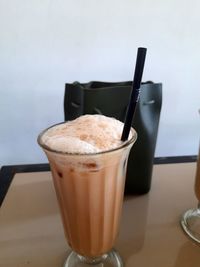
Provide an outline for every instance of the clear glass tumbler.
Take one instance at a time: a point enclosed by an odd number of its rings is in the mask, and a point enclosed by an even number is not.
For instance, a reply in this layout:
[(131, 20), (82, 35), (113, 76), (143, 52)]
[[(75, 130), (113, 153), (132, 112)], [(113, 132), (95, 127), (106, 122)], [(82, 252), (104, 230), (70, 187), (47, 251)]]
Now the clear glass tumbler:
[(126, 171), (128, 158), (130, 150), (138, 135), (133, 130), (133, 135), (131, 139), (121, 144), (118, 148), (103, 152), (91, 154), (72, 154), (53, 150), (47, 146), (42, 141), (42, 136), (47, 129), (38, 136), (38, 142), (45, 152), (48, 158), (50, 165), (57, 197), (59, 205), (66, 238), (72, 251), (67, 258), (64, 267), (81, 267), (94, 266), (105, 267), (107, 266), (112, 267), (124, 266), (119, 255), (113, 248), (118, 232), (123, 200)]
[(187, 210), (183, 215), (181, 219), (181, 225), (186, 234), (195, 241), (199, 243), (200, 243), (200, 145), (199, 147), (199, 153), (197, 161), (196, 175), (195, 180), (195, 187), (194, 189), (196, 197), (198, 201), (198, 204), (196, 208)]

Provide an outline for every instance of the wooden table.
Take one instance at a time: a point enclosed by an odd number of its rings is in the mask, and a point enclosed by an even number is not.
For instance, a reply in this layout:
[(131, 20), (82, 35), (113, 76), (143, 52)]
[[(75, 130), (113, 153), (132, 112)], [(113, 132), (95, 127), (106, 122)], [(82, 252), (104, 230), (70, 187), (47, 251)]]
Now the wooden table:
[[(195, 206), (197, 202), (194, 196), (193, 190), (196, 162), (190, 162), (188, 163), (164, 164), (154, 165), (152, 181), (152, 187), (149, 193), (145, 195), (125, 197), (120, 232), (118, 239), (116, 243), (116, 248), (120, 253), (127, 267), (142, 267), (146, 266), (151, 267), (184, 267), (189, 266), (196, 267), (200, 267), (200, 247), (186, 236), (183, 232), (180, 226), (180, 217), (185, 210)], [(0, 267), (58, 267), (62, 265), (69, 250), (69, 248), (64, 238), (63, 230), (53, 186), (50, 171), (44, 171), (40, 172), (19, 172), (14, 175), (11, 184), (2, 204), (0, 211)], [(1, 194), (6, 192), (5, 188), (1, 187), (1, 181), (5, 180), (1, 174), (0, 179)]]

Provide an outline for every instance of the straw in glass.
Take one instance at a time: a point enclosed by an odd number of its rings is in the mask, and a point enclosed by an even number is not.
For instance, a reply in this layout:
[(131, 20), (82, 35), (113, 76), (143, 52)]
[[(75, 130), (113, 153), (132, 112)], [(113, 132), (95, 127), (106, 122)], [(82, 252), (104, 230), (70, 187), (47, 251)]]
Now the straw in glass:
[(126, 141), (128, 138), (132, 123), (136, 107), (137, 103), (139, 99), (140, 88), (142, 77), (143, 72), (147, 49), (142, 47), (139, 47), (137, 52), (137, 56), (135, 70), (134, 77), (133, 81), (131, 94), (128, 106), (124, 123), (124, 126), (121, 138), (122, 141)]

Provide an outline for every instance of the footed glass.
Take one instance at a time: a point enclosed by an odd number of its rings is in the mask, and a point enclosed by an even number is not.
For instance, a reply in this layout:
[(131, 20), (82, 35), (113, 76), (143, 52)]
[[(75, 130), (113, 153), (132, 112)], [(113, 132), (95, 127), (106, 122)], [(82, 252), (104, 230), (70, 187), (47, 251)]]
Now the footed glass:
[(195, 194), (197, 198), (198, 202), (198, 204), (196, 208), (187, 210), (183, 215), (181, 219), (181, 225), (186, 234), (192, 239), (197, 242), (200, 243), (200, 146), (199, 149), (199, 155), (197, 161), (197, 165), (195, 181)]
[(91, 154), (72, 154), (53, 150), (47, 146), (42, 141), (42, 136), (46, 130), (38, 136), (38, 142), (45, 152), (48, 158), (50, 165), (64, 229), (66, 239), (72, 251), (68, 256), (64, 264), (65, 267), (85, 267), (89, 266), (104, 267), (119, 267), (123, 266), (122, 260), (117, 251), (113, 249), (118, 232), (123, 201), (125, 178), (128, 158), (130, 150), (136, 139), (136, 133), (133, 131), (133, 137), (128, 141), (122, 143), (118, 148), (103, 152)]

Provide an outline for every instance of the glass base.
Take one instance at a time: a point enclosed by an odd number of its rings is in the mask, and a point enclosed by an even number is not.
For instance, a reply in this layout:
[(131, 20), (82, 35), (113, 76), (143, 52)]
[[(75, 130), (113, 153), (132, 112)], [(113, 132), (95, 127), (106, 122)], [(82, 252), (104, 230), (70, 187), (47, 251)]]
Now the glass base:
[(181, 219), (181, 225), (186, 234), (192, 239), (197, 242), (200, 243), (200, 209), (198, 208), (196, 209), (191, 209), (185, 212), (183, 215)]
[(93, 267), (91, 266), (100, 267), (122, 267), (124, 266), (121, 258), (118, 253), (114, 250), (112, 250), (106, 254), (103, 255), (103, 256), (96, 258), (86, 258), (80, 255), (79, 255), (73, 251), (70, 253), (66, 261), (65, 262), (63, 267)]

